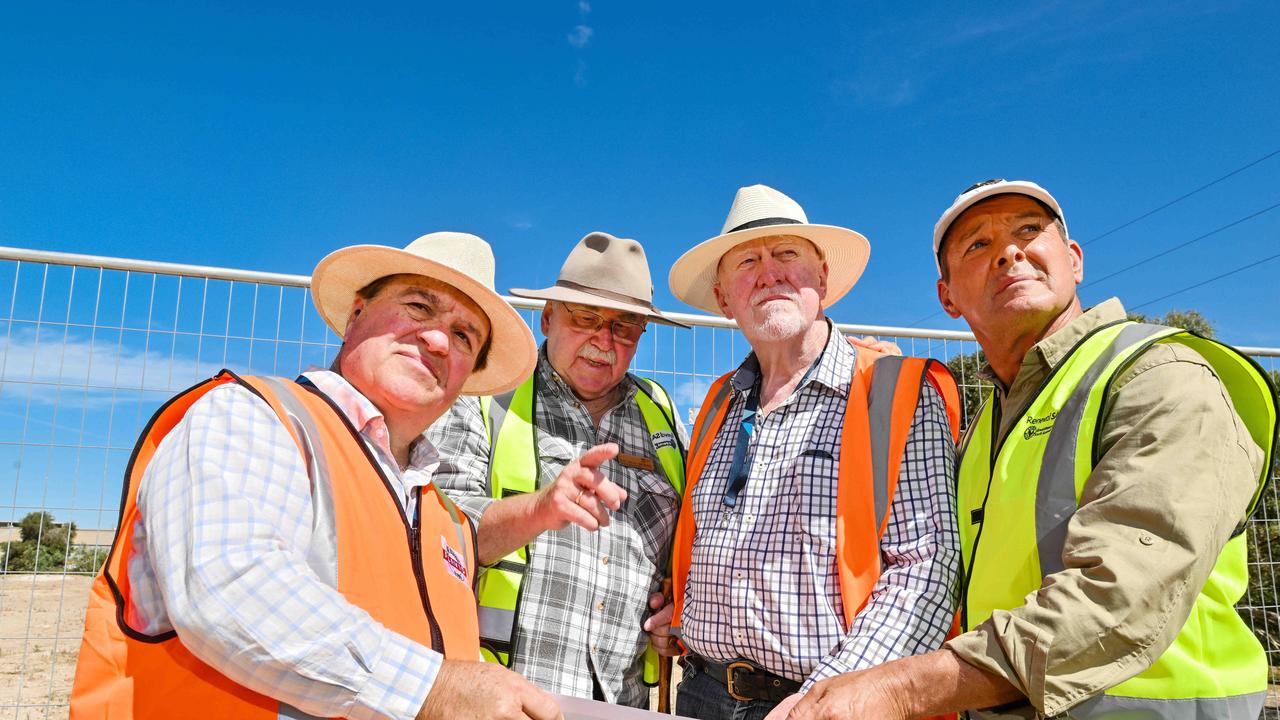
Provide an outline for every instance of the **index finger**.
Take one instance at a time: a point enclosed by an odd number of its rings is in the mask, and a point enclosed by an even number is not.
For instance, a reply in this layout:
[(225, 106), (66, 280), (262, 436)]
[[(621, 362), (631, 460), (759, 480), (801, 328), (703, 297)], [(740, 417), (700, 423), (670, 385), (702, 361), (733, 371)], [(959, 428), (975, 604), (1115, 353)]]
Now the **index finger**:
[(619, 445), (616, 443), (605, 443), (593, 447), (585, 451), (577, 460), (578, 464), (582, 467), (594, 469), (617, 456), (619, 452)]

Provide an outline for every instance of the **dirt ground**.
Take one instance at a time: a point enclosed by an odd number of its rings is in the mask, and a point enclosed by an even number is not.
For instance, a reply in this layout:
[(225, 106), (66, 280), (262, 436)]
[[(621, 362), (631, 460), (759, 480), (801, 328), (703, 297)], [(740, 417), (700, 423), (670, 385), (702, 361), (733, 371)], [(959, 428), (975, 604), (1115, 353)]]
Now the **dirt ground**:
[(0, 719), (67, 718), (67, 705), (82, 628), (84, 611), (92, 578), (80, 576), (7, 574), (0, 576)]

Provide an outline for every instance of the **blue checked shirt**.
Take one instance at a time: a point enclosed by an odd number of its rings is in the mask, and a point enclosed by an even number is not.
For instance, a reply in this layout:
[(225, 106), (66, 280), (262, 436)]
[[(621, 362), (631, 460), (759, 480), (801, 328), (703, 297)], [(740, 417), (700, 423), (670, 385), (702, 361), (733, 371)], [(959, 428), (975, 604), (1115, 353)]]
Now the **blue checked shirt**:
[(819, 680), (940, 647), (953, 620), (954, 594), (959, 560), (954, 491), (955, 454), (944, 406), (933, 387), (925, 385), (909, 434), (889, 522), (880, 546), (883, 572), (866, 606), (845, 631), (835, 554), (835, 510), (841, 435), (855, 353), (834, 327), (821, 357), (786, 402), (765, 416), (758, 415), (744, 462), (749, 471), (747, 483), (731, 512), (723, 503), (744, 405), (759, 371), (754, 354), (730, 378), (734, 388), (727, 418), (717, 434), (692, 499), (697, 528), (682, 620), (683, 639), (692, 652), (720, 662), (746, 658), (786, 678), (804, 682), (803, 691)]
[[(127, 609), (129, 625), (149, 635), (176, 630), (179, 639), (195, 655), (239, 684), (317, 717), (413, 718), (426, 698), (442, 662), (441, 655), (381, 625), (317, 577), (307, 565), (314, 515), (309, 478), (296, 444), (269, 406), (245, 387), (227, 383), (202, 397), (161, 443), (142, 480), (137, 501), (141, 516), (134, 533), (134, 552), (127, 564), (135, 602)], [(400, 483), (399, 499), (405, 508), (414, 488), (428, 484), (439, 458), (425, 438), (413, 445), (409, 467), (401, 473), (390, 451), (386, 424), (375, 406), (333, 371), (313, 370), (304, 374), (342, 409), (388, 477)]]

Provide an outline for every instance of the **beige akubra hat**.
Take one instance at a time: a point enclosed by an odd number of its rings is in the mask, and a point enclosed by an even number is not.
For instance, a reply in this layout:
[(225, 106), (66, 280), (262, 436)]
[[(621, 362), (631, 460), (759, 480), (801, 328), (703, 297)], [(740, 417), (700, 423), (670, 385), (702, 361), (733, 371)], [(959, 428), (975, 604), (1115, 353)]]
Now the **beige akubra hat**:
[(562, 266), (558, 279), (552, 287), (536, 290), (512, 288), (509, 293), (518, 297), (565, 302), (612, 309), (642, 315), (655, 322), (681, 327), (690, 327), (666, 317), (652, 304), (653, 286), (645, 253), (640, 243), (632, 239), (618, 238), (605, 232), (592, 232), (581, 239), (572, 250)]
[(780, 191), (760, 184), (741, 188), (737, 192), (721, 234), (695, 246), (677, 260), (669, 273), (669, 284), (676, 297), (691, 306), (718, 315), (722, 314), (713, 292), (718, 264), (723, 255), (738, 244), (763, 237), (789, 235), (805, 238), (816, 246), (828, 265), (828, 289), (823, 301), (824, 309), (839, 300), (853, 287), (866, 266), (870, 251), (869, 243), (863, 235), (842, 227), (809, 223), (805, 213), (798, 203)]
[(473, 372), (463, 385), (462, 393), (469, 395), (493, 395), (515, 388), (531, 374), (536, 364), (537, 350), (530, 329), (517, 313), (495, 290), (495, 259), (490, 245), (475, 235), (453, 232), (436, 232), (418, 238), (403, 249), (377, 245), (354, 245), (334, 251), (319, 262), (311, 277), (312, 298), (322, 318), (340, 336), (344, 336), (349, 316), (358, 290), (383, 277), (398, 274), (422, 275), (451, 285), (476, 303), (488, 318), (491, 326), (490, 349), (485, 368)]

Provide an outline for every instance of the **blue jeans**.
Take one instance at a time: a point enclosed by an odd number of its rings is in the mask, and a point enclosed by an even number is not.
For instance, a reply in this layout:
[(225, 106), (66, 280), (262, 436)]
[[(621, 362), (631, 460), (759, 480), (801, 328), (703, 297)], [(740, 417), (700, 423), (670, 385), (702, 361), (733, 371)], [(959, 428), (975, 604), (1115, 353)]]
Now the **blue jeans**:
[(686, 663), (682, 663), (683, 673), (682, 679), (677, 688), (676, 715), (703, 720), (762, 720), (778, 703), (762, 700), (738, 701), (729, 695), (726, 687), (713, 678)]

